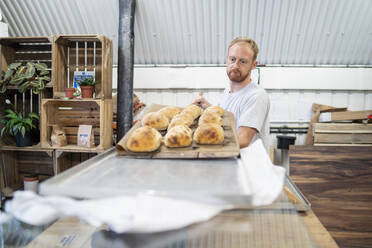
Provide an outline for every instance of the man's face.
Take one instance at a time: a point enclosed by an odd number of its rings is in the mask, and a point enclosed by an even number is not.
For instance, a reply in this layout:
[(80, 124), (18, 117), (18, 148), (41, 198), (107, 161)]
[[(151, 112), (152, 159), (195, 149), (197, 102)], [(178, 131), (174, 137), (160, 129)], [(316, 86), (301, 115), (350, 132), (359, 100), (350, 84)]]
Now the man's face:
[(248, 44), (242, 43), (236, 43), (229, 49), (228, 54), (226, 61), (227, 66), (226, 70), (229, 78), (232, 82), (237, 82), (239, 83), (244, 81), (248, 77), (250, 77), (250, 72), (256, 67), (257, 63), (256, 61), (253, 61), (254, 52), (253, 51)]

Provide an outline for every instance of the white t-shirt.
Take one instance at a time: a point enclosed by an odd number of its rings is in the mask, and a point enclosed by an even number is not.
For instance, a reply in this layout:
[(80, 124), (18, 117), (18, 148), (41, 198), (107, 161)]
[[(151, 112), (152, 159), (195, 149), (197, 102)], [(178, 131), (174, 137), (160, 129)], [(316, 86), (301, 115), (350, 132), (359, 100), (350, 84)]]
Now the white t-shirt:
[(230, 87), (226, 88), (223, 94), (219, 105), (226, 110), (232, 112), (235, 117), (236, 131), (240, 126), (244, 126), (254, 128), (259, 131), (254, 136), (251, 142), (252, 144), (256, 139), (261, 138), (266, 149), (269, 153), (270, 142), (269, 123), (269, 116), (270, 104), (269, 97), (265, 90), (256, 84), (252, 82), (247, 85), (247, 86), (240, 90), (234, 93), (230, 93)]

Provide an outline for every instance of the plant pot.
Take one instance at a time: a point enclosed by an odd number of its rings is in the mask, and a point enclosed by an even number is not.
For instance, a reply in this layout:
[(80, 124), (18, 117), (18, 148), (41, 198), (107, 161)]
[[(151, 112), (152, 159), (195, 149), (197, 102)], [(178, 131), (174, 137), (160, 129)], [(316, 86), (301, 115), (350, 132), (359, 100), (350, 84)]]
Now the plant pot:
[(73, 94), (75, 93), (76, 89), (77, 88), (65, 88), (65, 96), (71, 99), (75, 97), (74, 96)]
[(33, 143), (32, 134), (29, 130), (29, 132), (26, 132), (24, 138), (20, 132), (17, 133), (16, 138), (16, 146), (19, 147), (32, 146)]
[(81, 90), (81, 94), (82, 98), (93, 98), (93, 86), (80, 86)]
[(39, 184), (38, 176), (36, 175), (27, 175), (25, 176), (24, 177), (24, 190), (27, 191), (32, 191), (36, 193), (38, 192), (38, 182)]

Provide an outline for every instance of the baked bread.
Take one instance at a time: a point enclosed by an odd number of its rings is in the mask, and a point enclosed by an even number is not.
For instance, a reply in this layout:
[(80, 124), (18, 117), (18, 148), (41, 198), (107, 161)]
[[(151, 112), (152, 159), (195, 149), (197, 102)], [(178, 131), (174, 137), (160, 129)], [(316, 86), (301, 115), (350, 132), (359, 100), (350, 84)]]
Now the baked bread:
[(224, 133), (223, 129), (220, 125), (216, 124), (210, 124), (212, 123), (208, 124), (204, 124), (199, 126), (195, 131), (193, 139), (198, 144), (222, 144), (224, 140)]
[(149, 126), (154, 128), (158, 130), (166, 130), (169, 124), (169, 120), (168, 119), (165, 115), (158, 112), (150, 112), (145, 115), (142, 120), (142, 126)]
[(202, 109), (198, 106), (194, 104), (190, 104), (192, 105), (189, 105), (183, 109), (181, 113), (183, 112), (190, 113), (193, 117), (195, 119), (199, 117), (201, 115)]
[(147, 126), (146, 126), (138, 128), (134, 131), (133, 132), (128, 139), (126, 144), (126, 148), (130, 151), (135, 152), (151, 152), (157, 150), (160, 146), (162, 141), (162, 137), (160, 133), (155, 129), (151, 127)]
[(188, 126), (184, 125), (178, 125), (174, 127), (173, 127), (169, 130), (168, 131), (164, 139), (164, 142), (167, 147), (184, 147), (189, 146), (192, 142), (192, 131)]
[(171, 121), (173, 117), (177, 114), (181, 112), (181, 109), (177, 107), (172, 106), (168, 106), (163, 108), (158, 111), (159, 113), (165, 115), (169, 120), (170, 121)]
[(177, 126), (178, 125), (182, 125), (191, 126), (193, 124), (194, 120), (193, 115), (192, 117), (191, 113), (185, 112), (181, 112), (181, 113), (174, 116), (171, 122), (168, 127), (168, 131), (169, 130), (173, 127)]
[(221, 116), (223, 116), (225, 111), (224, 109), (219, 106), (211, 106), (207, 108), (204, 111), (204, 113), (215, 113)]
[(212, 112), (204, 112), (202, 116), (199, 119), (199, 120), (198, 124), (200, 125), (210, 123), (219, 124), (217, 125), (222, 125), (222, 119), (220, 115), (216, 113)]

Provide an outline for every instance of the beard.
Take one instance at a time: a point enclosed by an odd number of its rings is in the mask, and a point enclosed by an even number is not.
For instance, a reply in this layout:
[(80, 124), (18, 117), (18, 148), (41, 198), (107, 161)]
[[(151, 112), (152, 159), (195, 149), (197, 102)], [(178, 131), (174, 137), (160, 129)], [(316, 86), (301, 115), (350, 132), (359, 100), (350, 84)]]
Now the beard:
[(250, 74), (249, 70), (247, 73), (243, 74), (242, 73), (240, 70), (231, 70), (228, 72), (228, 76), (229, 78), (232, 82), (236, 82), (239, 83), (244, 81)]

